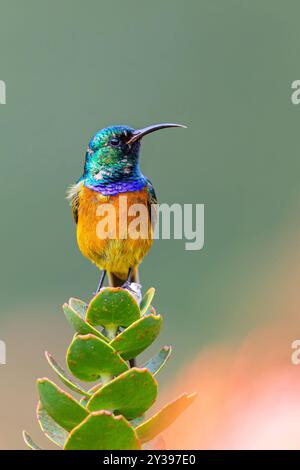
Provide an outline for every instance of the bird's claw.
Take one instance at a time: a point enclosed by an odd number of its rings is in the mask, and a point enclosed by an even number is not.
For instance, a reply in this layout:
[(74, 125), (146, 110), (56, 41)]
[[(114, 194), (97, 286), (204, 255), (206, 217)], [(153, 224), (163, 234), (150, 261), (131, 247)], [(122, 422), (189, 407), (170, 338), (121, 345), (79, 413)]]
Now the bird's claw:
[(100, 293), (100, 291), (104, 288), (100, 288), (100, 289), (95, 290), (97, 291), (92, 292), (92, 294), (93, 298)]
[(125, 289), (129, 291), (131, 295), (135, 298), (138, 304), (140, 304), (141, 300), (142, 300), (141, 285), (137, 283), (131, 283), (130, 281), (126, 281), (121, 287), (123, 289)]
[(123, 289), (132, 290), (131, 287), (131, 283), (128, 281), (127, 281), (120, 287)]

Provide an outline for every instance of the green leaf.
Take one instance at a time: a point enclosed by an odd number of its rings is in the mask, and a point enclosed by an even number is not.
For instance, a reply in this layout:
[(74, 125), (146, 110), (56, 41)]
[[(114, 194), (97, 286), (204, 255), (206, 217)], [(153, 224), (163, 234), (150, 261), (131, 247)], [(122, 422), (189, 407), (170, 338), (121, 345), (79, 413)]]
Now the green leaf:
[(86, 313), (88, 306), (86, 303), (79, 299), (74, 298), (70, 298), (69, 301), (69, 305), (74, 311), (80, 315), (82, 319), (85, 319)]
[(47, 412), (40, 401), (39, 401), (37, 409), (37, 418), (41, 428), (44, 433), (48, 438), (52, 442), (62, 448), (64, 445), (68, 437), (68, 432), (56, 423)]
[(148, 370), (144, 369), (132, 368), (105, 385), (91, 397), (87, 405), (88, 411), (96, 411), (104, 409), (123, 415), (128, 419), (133, 419), (141, 415), (152, 405), (156, 398), (157, 394), (157, 383)]
[(100, 382), (99, 384), (99, 382), (91, 388), (88, 392), (88, 395), (80, 400), (80, 402), (85, 408), (91, 396), (103, 386), (103, 383)]
[(164, 346), (156, 356), (155, 356), (146, 363), (143, 367), (149, 370), (154, 376), (162, 369), (169, 358), (171, 354), (172, 350), (171, 346)]
[(74, 376), (81, 380), (88, 381), (94, 381), (105, 375), (118, 375), (128, 369), (128, 365), (117, 353), (110, 345), (93, 335), (88, 334), (84, 336), (79, 335), (74, 338), (67, 352), (67, 363), (70, 370)]
[(155, 340), (158, 335), (162, 325), (162, 318), (158, 315), (148, 315), (141, 318), (132, 324), (115, 338), (110, 344), (124, 359), (128, 360), (138, 356), (142, 352)]
[(150, 306), (155, 294), (155, 290), (154, 288), (150, 288), (146, 293), (142, 300), (140, 305), (141, 315), (144, 315), (147, 311), (149, 307)]
[(145, 316), (149, 314), (157, 315), (156, 309), (151, 305), (148, 309), (145, 315)]
[(82, 388), (79, 384), (75, 383), (69, 375), (56, 361), (50, 353), (46, 351), (45, 354), (47, 360), (49, 364), (64, 384), (70, 388), (72, 390), (80, 394), (85, 396), (88, 395), (88, 392)]
[(94, 385), (91, 389), (88, 390), (88, 392), (90, 396), (94, 394), (97, 391), (103, 386), (103, 383), (99, 383), (98, 381), (98, 383)]
[(22, 432), (24, 433), (22, 433), (24, 441), (31, 450), (42, 450), (32, 439), (29, 434), (25, 431)]
[(78, 426), (72, 431), (65, 445), (65, 450), (136, 450), (140, 449), (140, 444), (133, 429), (123, 416), (114, 417), (111, 413), (102, 410), (98, 412), (92, 413)]
[(79, 424), (88, 414), (87, 410), (83, 407), (70, 395), (58, 387), (48, 379), (38, 379), (38, 389), (41, 403), (47, 412), (54, 420), (58, 424), (66, 430), (69, 431)]
[(140, 310), (137, 302), (133, 296), (127, 290), (117, 287), (116, 288), (110, 287), (101, 290), (92, 300), (89, 306), (86, 317), (87, 322), (95, 326), (101, 325), (108, 329), (119, 327), (126, 327), (135, 321), (140, 317)]
[(195, 393), (189, 395), (185, 393), (172, 402), (168, 404), (157, 413), (148, 420), (143, 423), (136, 428), (137, 435), (143, 443), (151, 440), (156, 436), (162, 432), (175, 421), (178, 416), (192, 403), (196, 396)]
[(84, 335), (87, 334), (92, 334), (98, 337), (104, 341), (108, 342), (108, 339), (101, 333), (95, 328), (87, 323), (85, 320), (83, 320), (79, 313), (75, 312), (69, 305), (65, 303), (63, 306), (63, 309), (66, 317), (69, 322), (73, 327), (77, 333)]
[(91, 397), (86, 396), (88, 397), (84, 397), (80, 399), (79, 403), (84, 407), (86, 407), (87, 404), (90, 398)]

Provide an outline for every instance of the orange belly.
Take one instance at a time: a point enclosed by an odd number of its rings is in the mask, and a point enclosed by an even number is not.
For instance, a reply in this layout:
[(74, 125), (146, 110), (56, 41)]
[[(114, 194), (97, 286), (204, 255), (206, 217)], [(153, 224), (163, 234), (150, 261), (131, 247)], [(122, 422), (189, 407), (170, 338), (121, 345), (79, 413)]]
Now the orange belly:
[(83, 186), (79, 193), (79, 202), (77, 232), (77, 239), (80, 252), (99, 267), (117, 275), (120, 279), (126, 279), (129, 268), (136, 268), (152, 246), (152, 232), (148, 207), (148, 191), (147, 186), (139, 191), (123, 193), (113, 196), (106, 196)]

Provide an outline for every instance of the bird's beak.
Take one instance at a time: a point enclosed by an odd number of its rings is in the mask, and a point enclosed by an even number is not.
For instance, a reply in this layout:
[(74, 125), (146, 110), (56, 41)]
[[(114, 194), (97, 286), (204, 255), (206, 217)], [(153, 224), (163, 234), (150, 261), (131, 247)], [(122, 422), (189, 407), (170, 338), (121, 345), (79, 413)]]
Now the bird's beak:
[(146, 135), (161, 129), (168, 128), (175, 128), (173, 127), (182, 128), (187, 128), (185, 127), (187, 126), (178, 124), (172, 123), (163, 123), (159, 124), (150, 126), (140, 129), (134, 131), (132, 136), (130, 139), (126, 144), (130, 145), (139, 140)]

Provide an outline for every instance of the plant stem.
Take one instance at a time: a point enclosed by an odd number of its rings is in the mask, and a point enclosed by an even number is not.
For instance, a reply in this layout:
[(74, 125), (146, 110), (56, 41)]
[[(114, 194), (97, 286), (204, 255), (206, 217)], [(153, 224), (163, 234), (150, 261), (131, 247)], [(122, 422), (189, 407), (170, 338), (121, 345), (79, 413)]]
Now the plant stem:
[[(105, 329), (105, 331), (107, 338), (111, 341), (115, 338), (117, 330), (117, 326), (116, 328), (113, 324), (111, 327)], [(110, 374), (102, 374), (101, 377), (102, 386), (109, 382), (111, 381), (112, 377)]]
[(112, 326), (108, 328), (107, 327), (105, 331), (107, 336), (110, 341), (111, 341), (115, 338), (117, 330), (117, 326), (116, 328), (113, 324)]

